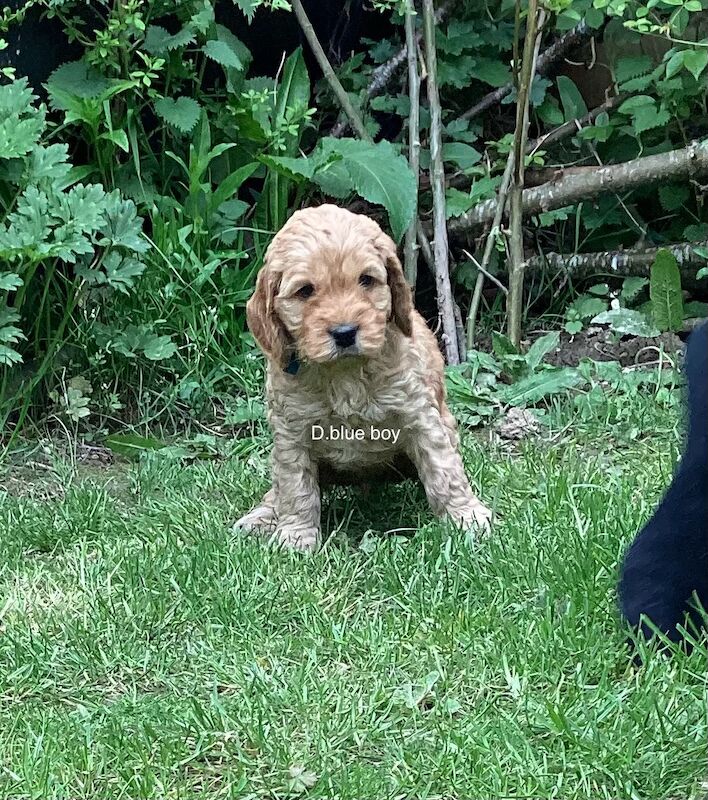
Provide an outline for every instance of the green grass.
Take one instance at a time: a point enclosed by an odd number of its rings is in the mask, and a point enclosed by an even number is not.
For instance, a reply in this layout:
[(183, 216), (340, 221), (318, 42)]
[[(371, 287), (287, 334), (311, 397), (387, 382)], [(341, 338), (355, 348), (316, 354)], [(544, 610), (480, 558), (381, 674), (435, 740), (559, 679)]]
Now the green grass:
[(120, 798), (437, 798), (698, 798), (705, 775), (705, 650), (667, 656), (648, 649), (644, 667), (632, 667), (615, 609), (614, 589), (620, 555), (655, 505), (670, 476), (679, 441), (675, 406), (663, 408), (650, 399), (637, 399), (630, 432), (618, 402), (579, 424), (567, 404), (555, 409), (550, 429), (534, 442), (512, 448), (467, 435), (465, 456), (473, 482), (503, 517), (490, 539), (472, 544), (450, 526), (430, 519), (421, 492), (410, 484), (366, 496), (341, 492), (330, 499), (322, 515), (332, 535), (322, 553), (310, 558), (276, 552), (230, 533), (229, 525), (267, 486), (262, 442), (248, 459), (186, 466), (154, 458), (140, 465), (86, 475), (58, 463), (43, 479), (0, 495), (0, 798), (116, 800)]

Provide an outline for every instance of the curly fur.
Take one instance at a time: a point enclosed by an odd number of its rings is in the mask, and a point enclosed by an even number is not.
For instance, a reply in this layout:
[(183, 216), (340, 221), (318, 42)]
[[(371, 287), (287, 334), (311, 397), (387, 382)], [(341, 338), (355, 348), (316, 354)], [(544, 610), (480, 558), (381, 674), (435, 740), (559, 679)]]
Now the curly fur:
[[(372, 220), (329, 204), (296, 212), (271, 243), (253, 295), (247, 306), (248, 325), (268, 359), (266, 392), (269, 422), (273, 433), (272, 486), (258, 506), (235, 524), (243, 530), (266, 530), (281, 544), (303, 550), (314, 550), (320, 542), (320, 485), (329, 482), (355, 482), (377, 476), (406, 475), (411, 464), (422, 483), (433, 511), (467, 527), (487, 528), (492, 514), (472, 493), (458, 450), (456, 423), (446, 404), (442, 358), (433, 334), (415, 309), (392, 241)], [(312, 436), (312, 425), (356, 428), (367, 432), (364, 441), (318, 440)], [(331, 331), (342, 325), (357, 326), (356, 344), (343, 349), (337, 346)], [(400, 430), (396, 444), (370, 436), (371, 428)], [(297, 358), (296, 375), (285, 368)]]

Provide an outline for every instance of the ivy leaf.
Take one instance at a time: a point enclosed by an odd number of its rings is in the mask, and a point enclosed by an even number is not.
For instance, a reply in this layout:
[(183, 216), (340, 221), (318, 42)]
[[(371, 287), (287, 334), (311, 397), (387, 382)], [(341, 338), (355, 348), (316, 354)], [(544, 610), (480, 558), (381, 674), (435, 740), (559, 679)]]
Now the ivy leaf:
[(663, 249), (658, 251), (650, 272), (650, 296), (652, 307), (652, 316), (655, 323), (661, 330), (670, 331), (681, 330), (683, 318), (683, 301), (679, 268), (677, 260), (670, 251)]
[(164, 97), (157, 100), (155, 104), (155, 113), (165, 122), (183, 133), (188, 133), (194, 129), (200, 117), (201, 111), (201, 107), (199, 103), (193, 99), (185, 96), (175, 99)]
[(606, 310), (592, 319), (592, 324), (608, 324), (612, 329), (621, 334), (631, 335), (652, 338), (660, 335), (660, 331), (650, 322), (646, 315), (636, 310), (624, 308)]
[(224, 41), (218, 40), (208, 40), (201, 49), (206, 56), (222, 66), (226, 68), (242, 69), (243, 64), (237, 53)]

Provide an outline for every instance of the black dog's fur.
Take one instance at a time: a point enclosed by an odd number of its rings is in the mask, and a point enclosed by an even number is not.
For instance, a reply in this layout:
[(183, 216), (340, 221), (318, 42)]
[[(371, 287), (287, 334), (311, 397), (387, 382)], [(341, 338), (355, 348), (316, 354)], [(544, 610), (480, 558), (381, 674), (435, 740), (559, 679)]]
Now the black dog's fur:
[(631, 546), (625, 558), (619, 588), (621, 610), (630, 624), (649, 638), (653, 632), (641, 617), (647, 618), (672, 641), (679, 641), (682, 637), (677, 625), (685, 625), (687, 618), (698, 628), (703, 620), (694, 603), (694, 593), (702, 607), (708, 610), (708, 325), (704, 324), (689, 339), (684, 367), (688, 378), (688, 426), (684, 453), (670, 486), (657, 510)]

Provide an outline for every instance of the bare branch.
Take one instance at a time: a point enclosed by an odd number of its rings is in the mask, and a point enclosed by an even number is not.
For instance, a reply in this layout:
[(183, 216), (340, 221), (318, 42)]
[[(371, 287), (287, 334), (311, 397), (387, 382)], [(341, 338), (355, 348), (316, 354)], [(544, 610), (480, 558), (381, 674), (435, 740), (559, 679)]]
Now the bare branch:
[[(410, 45), (406, 36), (406, 44), (392, 58), (375, 68), (372, 72), (370, 82), (367, 87), (365, 100), (368, 100), (382, 92), (398, 69), (408, 60)], [(330, 135), (337, 138), (343, 135), (348, 126), (348, 122), (340, 119), (331, 130)], [(440, 23), (446, 15), (452, 3), (448, 2), (440, 5), (435, 14), (435, 22)], [(415, 51), (422, 40), (422, 31), (415, 35)], [(409, 0), (412, 7), (414, 0)]]
[(453, 298), (449, 270), (449, 259), (445, 204), (445, 178), (442, 154), (442, 114), (437, 79), (437, 56), (436, 52), (434, 10), (433, 0), (423, 0), (423, 34), (427, 67), (427, 79), (426, 86), (431, 118), (430, 133), (430, 146), (433, 201), (433, 217), (434, 237), (433, 248), (438, 307), (442, 325), (444, 346), (448, 364), (454, 365), (460, 363), (454, 315)]
[[(545, 50), (539, 57), (537, 61), (537, 74), (542, 75), (546, 74), (556, 62), (565, 56), (570, 49), (577, 46), (585, 39), (594, 34), (583, 21), (558, 39)], [(498, 104), (512, 92), (513, 86), (511, 82), (484, 96), (477, 104), (461, 115), (461, 119), (469, 120), (478, 116), (488, 109)]]
[(603, 103), (590, 111), (581, 118), (570, 120), (538, 138), (529, 142), (527, 146), (527, 153), (534, 153), (538, 150), (546, 147), (576, 133), (583, 128), (593, 123), (601, 113), (608, 112), (618, 106), (626, 99), (627, 95), (616, 95), (608, 99)]
[[(604, 166), (585, 171), (581, 174), (570, 174), (556, 181), (525, 190), (522, 197), (522, 210), (525, 217), (575, 204), (584, 200), (592, 199), (605, 192), (621, 192), (669, 179), (697, 177), (708, 173), (708, 139), (699, 142), (695, 142), (684, 148), (660, 154), (638, 158), (621, 164)], [(448, 229), (451, 233), (463, 233), (480, 227), (494, 219), (498, 203), (497, 197), (482, 202), (473, 209), (449, 222)]]

